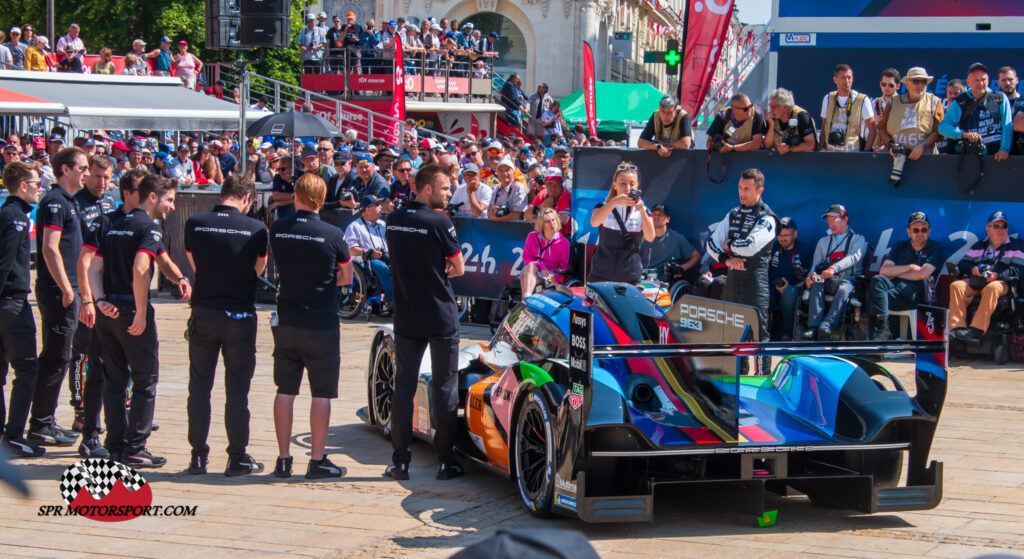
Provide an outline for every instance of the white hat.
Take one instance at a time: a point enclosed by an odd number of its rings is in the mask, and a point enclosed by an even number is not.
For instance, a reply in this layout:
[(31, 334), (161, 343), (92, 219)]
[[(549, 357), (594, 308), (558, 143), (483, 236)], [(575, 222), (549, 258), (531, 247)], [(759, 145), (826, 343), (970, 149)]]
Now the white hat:
[(269, 142), (264, 142), (260, 145), (260, 149), (269, 149), (273, 147), (273, 144)]
[(21, 34), (21, 30), (20, 27), (15, 26), (10, 29), (9, 33), (16, 33)]
[(440, 24), (434, 23), (430, 25), (430, 29), (433, 30), (441, 30)]
[(515, 167), (511, 159), (507, 157), (505, 157), (499, 162), (498, 167), (499, 168), (503, 166), (507, 166), (511, 168), (515, 169)]
[(913, 67), (908, 70), (907, 74), (903, 77), (901, 81), (906, 82), (912, 79), (918, 79), (922, 78), (927, 80), (928, 84), (933, 81), (933, 76), (927, 74), (927, 71), (922, 67)]
[(306, 20), (316, 20), (316, 16), (315, 15), (311, 13), (307, 13), (306, 18)]
[(326, 19), (327, 17), (327, 16), (326, 12), (323, 11), (319, 12), (319, 13), (317, 17)]

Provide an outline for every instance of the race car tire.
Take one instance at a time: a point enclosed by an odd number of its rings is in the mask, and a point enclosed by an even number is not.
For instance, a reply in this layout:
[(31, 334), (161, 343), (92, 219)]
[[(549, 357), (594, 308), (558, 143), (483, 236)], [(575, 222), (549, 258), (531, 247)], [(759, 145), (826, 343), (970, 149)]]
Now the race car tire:
[(532, 390), (525, 398), (517, 415), (513, 452), (514, 473), (518, 489), (525, 506), (534, 515), (540, 517), (551, 516), (554, 484), (553, 459), (553, 438), (549, 406), (541, 392)]
[(670, 297), (673, 304), (681, 297), (692, 292), (692, 287), (690, 283), (685, 280), (679, 280), (673, 283), (669, 289)]
[(343, 294), (339, 291), (338, 304), (338, 313), (340, 318), (345, 319), (351, 319), (363, 312), (368, 294), (368, 281), (363, 271), (360, 266), (356, 265), (352, 267), (352, 282), (349, 290)]
[(391, 401), (394, 390), (395, 370), (395, 359), (394, 342), (390, 336), (384, 336), (376, 347), (369, 384), (368, 401), (368, 407), (373, 424), (388, 426), (391, 418)]

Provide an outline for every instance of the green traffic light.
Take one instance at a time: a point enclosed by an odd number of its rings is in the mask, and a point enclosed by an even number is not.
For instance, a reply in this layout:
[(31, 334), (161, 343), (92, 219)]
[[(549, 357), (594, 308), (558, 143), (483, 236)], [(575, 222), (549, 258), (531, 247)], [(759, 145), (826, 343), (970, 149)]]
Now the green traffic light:
[(680, 56), (679, 52), (674, 50), (670, 50), (665, 53), (664, 58), (666, 64), (670, 66), (676, 66), (680, 61)]

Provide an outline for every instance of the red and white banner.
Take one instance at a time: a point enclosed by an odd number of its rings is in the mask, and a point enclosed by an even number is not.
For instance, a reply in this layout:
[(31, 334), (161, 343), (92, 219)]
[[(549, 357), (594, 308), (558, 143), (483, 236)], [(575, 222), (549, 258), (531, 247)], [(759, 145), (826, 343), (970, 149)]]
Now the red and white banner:
[(390, 114), (396, 120), (392, 122), (388, 136), (388, 143), (395, 145), (400, 144), (401, 136), (401, 126), (405, 119), (405, 84), (403, 66), (403, 56), (402, 45), (400, 36), (396, 35), (394, 40), (395, 48), (395, 53), (393, 79), (394, 88)]
[(596, 90), (593, 54), (590, 46), (587, 42), (583, 42), (583, 94), (590, 137), (597, 137), (596, 100)]
[(683, 61), (680, 71), (680, 99), (682, 107), (691, 115), (697, 115), (708, 92), (713, 74), (718, 62), (729, 26), (734, 5), (734, 0), (687, 0), (689, 4), (684, 34), (685, 42)]

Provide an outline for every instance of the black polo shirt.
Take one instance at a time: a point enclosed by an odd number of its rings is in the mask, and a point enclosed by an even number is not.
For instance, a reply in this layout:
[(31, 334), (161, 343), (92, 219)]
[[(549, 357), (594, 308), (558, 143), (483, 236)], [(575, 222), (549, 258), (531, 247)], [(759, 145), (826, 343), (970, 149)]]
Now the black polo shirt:
[(341, 229), (321, 221), (317, 213), (301, 210), (293, 216), (275, 221), (270, 229), (270, 242), (274, 255), (279, 276), (278, 309), (278, 324), (316, 330), (335, 329), (339, 328), (336, 274), (336, 264), (350, 261), (349, 247), (344, 240)]
[(62, 188), (54, 183), (54, 187), (43, 196), (38, 205), (36, 218), (37, 224), (36, 249), (39, 256), (36, 285), (38, 290), (43, 289), (47, 293), (58, 293), (59, 288), (43, 258), (43, 228), (49, 228), (61, 232), (58, 248), (65, 271), (72, 288), (77, 289), (78, 285), (77, 270), (77, 261), (82, 247), (82, 231), (73, 197)]
[(0, 298), (25, 297), (30, 291), (30, 238), (31, 225), (27, 215), (31, 208), (31, 204), (16, 196), (9, 196), (0, 208)]
[(196, 279), (191, 301), (192, 305), (233, 312), (255, 312), (255, 294), (258, 279), (254, 269), (256, 259), (266, 256), (268, 244), (268, 230), (262, 222), (243, 215), (236, 208), (225, 205), (216, 205), (211, 212), (194, 215), (186, 221), (184, 235), (184, 246), (197, 266)]
[(100, 216), (91, 223), (84, 237), (83, 246), (96, 251), (102, 246), (102, 241), (112, 224), (125, 217), (123, 206), (116, 208), (113, 212), (106, 214)]
[[(882, 261), (891, 260), (895, 265), (900, 266), (915, 264), (919, 266), (930, 264), (934, 267), (932, 277), (937, 278), (941, 272), (945, 258), (942, 246), (936, 241), (930, 239), (921, 250), (915, 250), (909, 240), (900, 241), (891, 249)], [(899, 278), (894, 278), (894, 283), (919, 283), (922, 289), (925, 283), (919, 280), (915, 281)]]
[(88, 230), (92, 225), (100, 216), (112, 213), (117, 207), (117, 203), (111, 195), (105, 193), (99, 198), (95, 197), (87, 188), (83, 188), (73, 196), (73, 201), (76, 207), (81, 224), (83, 240), (88, 236)]
[(451, 284), (445, 270), (446, 261), (460, 252), (461, 248), (456, 237), (455, 230), (447, 215), (437, 213), (421, 202), (411, 200), (405, 207), (389, 214), (386, 236), (394, 285), (395, 301), (394, 328), (398, 336), (422, 338), (451, 335), (458, 332), (457, 306)]
[[(166, 251), (162, 241), (163, 235), (160, 227), (142, 208), (136, 208), (112, 225), (103, 237), (96, 255), (103, 258), (103, 286), (106, 295), (116, 295), (129, 296), (133, 295), (133, 270), (136, 253), (143, 252), (149, 254), (155, 263), (155, 258)], [(152, 262), (149, 270), (152, 272)]]

